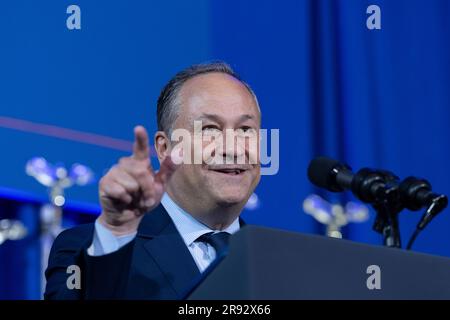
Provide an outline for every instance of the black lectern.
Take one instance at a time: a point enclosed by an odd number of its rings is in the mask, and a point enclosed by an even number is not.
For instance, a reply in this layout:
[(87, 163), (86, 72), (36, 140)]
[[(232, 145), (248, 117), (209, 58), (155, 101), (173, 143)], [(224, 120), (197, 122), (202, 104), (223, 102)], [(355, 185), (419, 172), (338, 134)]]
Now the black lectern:
[(441, 257), (411, 252), (399, 249), (368, 245), (343, 240), (252, 226), (246, 226), (231, 238), (229, 254), (209, 272), (194, 290), (189, 294), (188, 299), (336, 299), (450, 299), (450, 259)]

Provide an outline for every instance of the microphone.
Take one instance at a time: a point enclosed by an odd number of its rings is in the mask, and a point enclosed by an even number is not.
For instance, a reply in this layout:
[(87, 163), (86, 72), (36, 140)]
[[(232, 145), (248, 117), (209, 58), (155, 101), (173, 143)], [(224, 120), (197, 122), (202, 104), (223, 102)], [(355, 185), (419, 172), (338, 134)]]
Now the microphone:
[(428, 208), (417, 226), (417, 229), (423, 230), (430, 221), (448, 205), (448, 199), (446, 195), (433, 193), (431, 189), (431, 185), (427, 180), (414, 177), (408, 177), (400, 183), (400, 191), (402, 202), (407, 209), (414, 211), (419, 210), (423, 207)]
[(448, 200), (446, 196), (437, 194), (431, 191), (431, 184), (427, 180), (414, 177), (408, 177), (400, 183), (400, 190), (402, 197), (403, 201), (407, 209), (414, 211), (421, 209), (423, 207), (428, 207), (434, 202), (441, 208), (443, 209), (447, 206)]
[(447, 196), (440, 194), (432, 193), (430, 183), (426, 180), (413, 177), (407, 177), (400, 185), (402, 200), (405, 204), (405, 207), (413, 211), (418, 210), (423, 207), (427, 208), (417, 225), (415, 230), (408, 242), (406, 249), (410, 250), (419, 233), (432, 221), (434, 217), (445, 209), (448, 204), (448, 200)]
[(350, 167), (335, 160), (329, 158), (323, 157), (319, 157), (312, 160), (309, 165), (307, 174), (310, 181), (317, 186), (328, 190), (332, 192), (341, 192), (346, 189), (350, 188), (353, 175)]
[(373, 228), (384, 235), (386, 245), (400, 247), (400, 238), (398, 230), (397, 214), (405, 208), (415, 211), (423, 208), (427, 208), (408, 243), (407, 250), (411, 249), (413, 243), (419, 234), (437, 214), (443, 211), (448, 205), (448, 199), (445, 195), (433, 193), (431, 189), (431, 184), (426, 180), (413, 177), (409, 177), (400, 182), (398, 177), (388, 171), (364, 168), (353, 174), (349, 166), (338, 161), (325, 157), (318, 157), (311, 161), (308, 168), (308, 178), (314, 185), (332, 192), (341, 192), (347, 189), (351, 190), (361, 201), (371, 203), (379, 213)]
[(385, 172), (377, 171), (367, 168), (363, 168), (354, 174), (349, 166), (338, 161), (325, 157), (318, 157), (311, 161), (308, 168), (308, 178), (314, 185), (332, 192), (341, 192), (347, 189), (351, 190), (361, 201), (368, 203), (377, 203), (385, 199), (391, 201), (395, 201), (398, 197), (398, 184), (390, 184), (392, 174)]

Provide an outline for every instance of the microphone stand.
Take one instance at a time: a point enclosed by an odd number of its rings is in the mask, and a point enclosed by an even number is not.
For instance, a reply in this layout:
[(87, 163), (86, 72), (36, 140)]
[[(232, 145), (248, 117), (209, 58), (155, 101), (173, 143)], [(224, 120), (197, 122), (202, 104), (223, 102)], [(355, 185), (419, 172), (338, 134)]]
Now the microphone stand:
[(404, 208), (399, 199), (399, 189), (398, 185), (393, 183), (398, 179), (396, 176), (389, 172), (385, 171), (378, 171), (378, 173), (382, 175), (387, 187), (385, 191), (377, 199), (372, 205), (377, 214), (373, 227), (374, 230), (383, 235), (383, 244), (388, 247), (401, 248), (401, 239), (398, 220), (398, 215)]
[(376, 210), (377, 214), (373, 227), (374, 230), (379, 233), (383, 235), (383, 244), (388, 247), (401, 248), (401, 240), (398, 221), (398, 214), (401, 210), (399, 211), (389, 204), (373, 204), (373, 208)]

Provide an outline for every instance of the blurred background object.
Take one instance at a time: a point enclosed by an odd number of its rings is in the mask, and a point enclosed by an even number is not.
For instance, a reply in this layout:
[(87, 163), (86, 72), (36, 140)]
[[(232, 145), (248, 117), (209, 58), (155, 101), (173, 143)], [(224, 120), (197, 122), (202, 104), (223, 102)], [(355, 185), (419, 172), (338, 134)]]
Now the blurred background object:
[(49, 204), (42, 205), (40, 212), (40, 241), (41, 263), (41, 298), (45, 290), (45, 277), (44, 273), (47, 267), (51, 247), (55, 239), (62, 230), (63, 207), (66, 201), (64, 191), (74, 185), (84, 186), (94, 182), (94, 175), (91, 169), (83, 165), (76, 163), (68, 170), (60, 163), (53, 165), (41, 157), (34, 157), (27, 162), (25, 171), (28, 175), (33, 177), (41, 184), (47, 188), (49, 197)]
[(354, 202), (348, 202), (344, 207), (339, 204), (333, 204), (329, 202), (317, 195), (311, 194), (303, 201), (303, 209), (305, 213), (310, 215), (318, 222), (326, 226), (326, 230), (325, 234), (330, 237), (339, 238), (343, 238), (342, 231), (343, 227), (350, 223), (363, 223), (369, 219), (369, 211), (368, 207), (362, 204)]
[(19, 240), (24, 238), (27, 234), (27, 230), (23, 224), (19, 221), (15, 220), (3, 219), (1, 220), (0, 221), (0, 245), (7, 240)]

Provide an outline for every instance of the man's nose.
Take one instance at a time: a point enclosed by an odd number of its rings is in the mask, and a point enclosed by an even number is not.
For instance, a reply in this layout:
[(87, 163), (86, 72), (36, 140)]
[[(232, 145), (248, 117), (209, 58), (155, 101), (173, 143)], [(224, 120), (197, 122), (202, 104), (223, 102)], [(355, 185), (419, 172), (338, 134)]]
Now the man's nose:
[(223, 157), (236, 159), (241, 158), (245, 156), (245, 142), (235, 136), (234, 131), (233, 134), (229, 133), (225, 134), (224, 137), (222, 153)]

